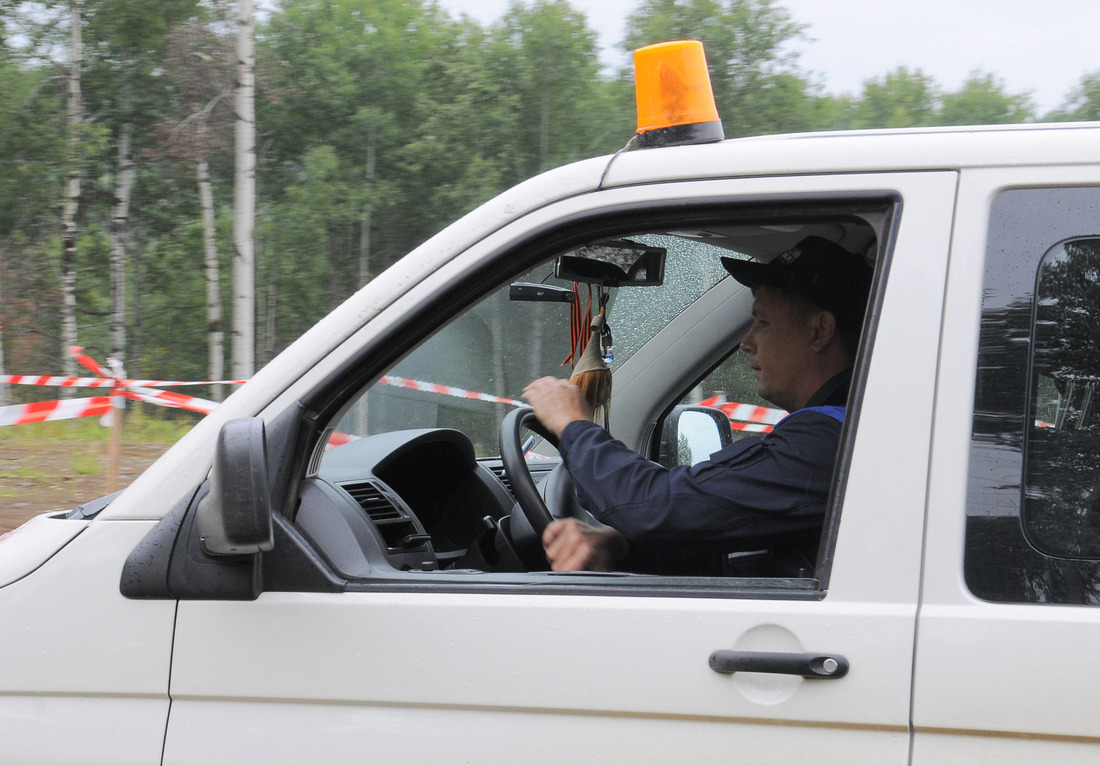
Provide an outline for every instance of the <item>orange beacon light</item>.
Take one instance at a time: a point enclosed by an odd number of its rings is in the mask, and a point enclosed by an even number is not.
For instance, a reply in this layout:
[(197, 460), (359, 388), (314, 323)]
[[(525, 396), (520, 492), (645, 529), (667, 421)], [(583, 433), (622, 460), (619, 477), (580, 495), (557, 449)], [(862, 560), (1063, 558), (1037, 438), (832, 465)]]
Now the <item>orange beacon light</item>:
[(724, 131), (717, 112), (702, 43), (698, 41), (671, 41), (648, 46), (634, 50), (635, 82), (637, 109), (637, 131), (642, 148), (714, 142), (724, 140)]

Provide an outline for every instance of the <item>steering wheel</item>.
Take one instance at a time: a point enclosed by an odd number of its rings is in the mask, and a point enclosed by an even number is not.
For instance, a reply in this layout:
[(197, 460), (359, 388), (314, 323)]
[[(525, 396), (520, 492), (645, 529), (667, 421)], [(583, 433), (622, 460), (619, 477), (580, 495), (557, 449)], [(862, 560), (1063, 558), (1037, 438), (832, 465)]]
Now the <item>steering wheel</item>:
[(499, 438), (502, 462), (513, 492), (522, 511), (539, 539), (547, 525), (555, 518), (535, 483), (525, 460), (521, 435), (524, 428), (536, 432), (556, 447), (558, 439), (537, 420), (532, 407), (524, 406), (510, 411), (501, 422)]
[(535, 416), (531, 407), (523, 406), (509, 412), (502, 421), (500, 428), (500, 441), (501, 459), (525, 524), (517, 524), (513, 515), (512, 540), (522, 560), (533, 570), (546, 567), (546, 561), (542, 546), (542, 534), (548, 524), (555, 519), (573, 517), (586, 524), (595, 526), (600, 524), (578, 501), (572, 478), (563, 463), (556, 466), (544, 479), (540, 487), (536, 485), (526, 462), (521, 437), (523, 428), (536, 432), (557, 448), (558, 440)]

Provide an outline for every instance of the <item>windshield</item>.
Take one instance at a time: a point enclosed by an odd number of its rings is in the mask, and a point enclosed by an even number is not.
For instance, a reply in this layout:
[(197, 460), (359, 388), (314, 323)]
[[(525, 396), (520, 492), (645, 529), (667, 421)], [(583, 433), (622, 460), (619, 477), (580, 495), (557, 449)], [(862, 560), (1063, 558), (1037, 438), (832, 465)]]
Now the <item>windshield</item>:
[[(478, 458), (498, 455), (498, 426), (508, 410), (521, 404), (520, 395), (527, 383), (541, 376), (570, 376), (570, 303), (510, 300), (510, 284), (517, 282), (551, 285), (572, 290), (575, 284), (555, 277), (552, 260), (498, 288), (414, 350), (354, 402), (336, 427), (338, 441), (401, 429), (446, 427), (458, 429), (472, 438)], [(668, 250), (663, 285), (604, 288), (609, 294), (606, 311), (613, 338), (611, 369), (616, 370), (677, 315), (727, 275), (719, 259), (731, 251), (670, 234), (643, 234), (629, 237), (635, 242)], [(583, 308), (588, 305), (588, 285), (577, 286)], [(592, 302), (598, 311), (598, 296)]]

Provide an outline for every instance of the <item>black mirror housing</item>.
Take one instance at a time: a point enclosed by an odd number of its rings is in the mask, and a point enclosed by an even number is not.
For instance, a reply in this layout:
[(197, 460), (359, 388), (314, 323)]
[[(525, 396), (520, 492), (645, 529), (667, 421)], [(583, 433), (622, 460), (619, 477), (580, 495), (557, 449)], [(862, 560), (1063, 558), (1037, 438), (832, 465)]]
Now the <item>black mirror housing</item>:
[(653, 247), (628, 240), (614, 240), (594, 243), (581, 247), (570, 253), (558, 256), (555, 268), (555, 276), (563, 280), (600, 285), (605, 287), (656, 286), (663, 284), (667, 252), (665, 248)]
[(197, 523), (203, 549), (210, 555), (229, 556), (252, 554), (272, 550), (274, 543), (273, 515), (268, 478), (265, 427), (261, 418), (241, 418), (226, 422), (218, 436), (211, 478), (210, 492), (201, 500), (198, 508)]

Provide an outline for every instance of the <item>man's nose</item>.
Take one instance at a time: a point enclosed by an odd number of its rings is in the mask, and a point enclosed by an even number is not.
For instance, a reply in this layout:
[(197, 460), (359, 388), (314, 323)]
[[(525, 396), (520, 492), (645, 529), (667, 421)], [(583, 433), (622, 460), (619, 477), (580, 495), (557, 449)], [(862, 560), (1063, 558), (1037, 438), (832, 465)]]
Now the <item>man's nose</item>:
[(741, 350), (751, 354), (755, 349), (754, 335), (751, 329), (740, 342), (740, 346)]

